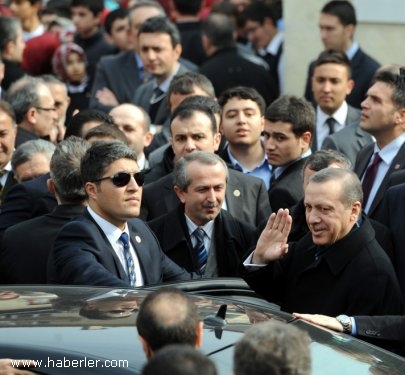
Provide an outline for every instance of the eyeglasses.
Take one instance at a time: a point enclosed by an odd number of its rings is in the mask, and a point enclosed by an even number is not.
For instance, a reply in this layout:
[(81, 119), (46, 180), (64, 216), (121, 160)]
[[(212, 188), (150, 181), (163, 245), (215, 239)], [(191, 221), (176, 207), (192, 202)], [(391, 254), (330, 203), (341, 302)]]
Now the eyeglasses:
[(38, 110), (49, 111), (56, 111), (56, 108), (54, 107), (49, 108), (39, 107), (34, 107)]
[(138, 186), (141, 187), (143, 186), (145, 178), (145, 174), (142, 172), (138, 172), (131, 174), (132, 173), (123, 172), (119, 172), (112, 176), (103, 177), (92, 182), (99, 182), (103, 180), (111, 179), (112, 183), (116, 186), (118, 187), (122, 187), (126, 186), (130, 182), (131, 176), (133, 176)]

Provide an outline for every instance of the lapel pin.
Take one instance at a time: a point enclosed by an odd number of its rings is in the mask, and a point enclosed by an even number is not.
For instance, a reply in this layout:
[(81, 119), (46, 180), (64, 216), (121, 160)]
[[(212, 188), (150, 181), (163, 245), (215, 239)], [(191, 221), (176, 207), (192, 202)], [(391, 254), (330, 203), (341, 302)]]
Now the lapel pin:
[(240, 190), (237, 189), (233, 191), (233, 195), (236, 197), (239, 197), (241, 194)]
[(400, 164), (396, 164), (394, 167), (395, 170), (401, 169), (399, 168), (401, 167)]
[(141, 238), (139, 236), (135, 236), (135, 239), (137, 243), (141, 243)]

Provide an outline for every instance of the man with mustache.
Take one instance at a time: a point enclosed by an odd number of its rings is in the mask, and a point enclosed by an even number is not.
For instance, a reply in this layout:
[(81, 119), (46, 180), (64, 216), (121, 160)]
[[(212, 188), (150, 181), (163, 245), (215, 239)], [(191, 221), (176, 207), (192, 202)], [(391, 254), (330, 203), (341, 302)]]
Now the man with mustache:
[(238, 275), (238, 266), (243, 255), (250, 246), (256, 242), (255, 228), (236, 219), (226, 211), (221, 209), (224, 201), (228, 176), (227, 164), (216, 154), (201, 151), (196, 151), (186, 154), (178, 160), (174, 168), (173, 179), (174, 190), (181, 203), (177, 207), (166, 214), (148, 223), (156, 235), (163, 250), (169, 258), (190, 272), (195, 272), (205, 277), (230, 277)]

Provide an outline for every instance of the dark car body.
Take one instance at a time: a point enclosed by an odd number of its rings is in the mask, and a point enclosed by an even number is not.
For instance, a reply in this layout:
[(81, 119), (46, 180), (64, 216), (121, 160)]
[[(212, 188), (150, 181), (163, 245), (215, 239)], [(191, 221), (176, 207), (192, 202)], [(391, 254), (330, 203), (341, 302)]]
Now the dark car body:
[[(145, 288), (130, 290), (87, 287), (43, 286), (1, 286), (0, 291), (0, 358), (30, 358), (42, 363), (33, 370), (45, 374), (135, 374), (140, 372), (146, 360), (140, 343), (137, 337), (136, 322), (137, 308), (147, 293), (156, 288)], [(233, 346), (249, 326), (258, 322), (273, 319), (295, 325), (309, 333), (312, 340), (311, 347), (313, 362), (313, 374), (341, 375), (386, 374), (405, 374), (405, 359), (392, 353), (346, 335), (332, 332), (296, 319), (289, 314), (280, 311), (276, 305), (266, 302), (254, 294), (243, 281), (236, 279), (212, 279), (171, 285), (189, 292), (198, 307), (199, 314), (204, 323), (204, 338), (201, 350), (215, 361), (220, 374), (231, 375)], [(225, 322), (214, 318), (222, 305), (226, 305)]]

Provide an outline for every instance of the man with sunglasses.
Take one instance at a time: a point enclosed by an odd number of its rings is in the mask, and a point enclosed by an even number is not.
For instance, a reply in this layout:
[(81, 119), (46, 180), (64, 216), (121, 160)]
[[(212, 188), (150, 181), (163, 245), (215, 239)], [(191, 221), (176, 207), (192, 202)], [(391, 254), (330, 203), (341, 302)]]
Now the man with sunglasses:
[(136, 153), (121, 141), (97, 142), (87, 151), (81, 163), (81, 175), (88, 198), (88, 207), (85, 213), (64, 226), (56, 239), (48, 262), (48, 282), (65, 284), (128, 287), (135, 287), (167, 281), (190, 279), (192, 276), (165, 256), (151, 230), (140, 220), (134, 218), (139, 215), (144, 177), (137, 164)]

